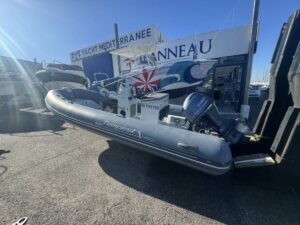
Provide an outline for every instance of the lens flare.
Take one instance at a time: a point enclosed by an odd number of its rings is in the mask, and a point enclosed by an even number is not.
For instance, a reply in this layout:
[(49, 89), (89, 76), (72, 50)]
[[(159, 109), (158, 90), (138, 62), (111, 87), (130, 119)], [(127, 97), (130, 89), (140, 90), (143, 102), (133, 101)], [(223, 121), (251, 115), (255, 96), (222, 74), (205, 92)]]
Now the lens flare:
[[(4, 29), (0, 28), (0, 47), (3, 53), (9, 57), (0, 57), (0, 107), (1, 105), (0, 111), (8, 113), (16, 116), (16, 123), (22, 119), (19, 116), (20, 109), (26, 107), (41, 107), (43, 104), (43, 99), (41, 89), (38, 87), (37, 82), (34, 77), (35, 68), (30, 68), (30, 66), (26, 64), (26, 61), (17, 59), (16, 55), (26, 57), (26, 54), (20, 46), (15, 41)], [(37, 119), (36, 123), (38, 126), (41, 122)], [(32, 62), (31, 65), (35, 65)], [(38, 66), (38, 63), (35, 64)]]

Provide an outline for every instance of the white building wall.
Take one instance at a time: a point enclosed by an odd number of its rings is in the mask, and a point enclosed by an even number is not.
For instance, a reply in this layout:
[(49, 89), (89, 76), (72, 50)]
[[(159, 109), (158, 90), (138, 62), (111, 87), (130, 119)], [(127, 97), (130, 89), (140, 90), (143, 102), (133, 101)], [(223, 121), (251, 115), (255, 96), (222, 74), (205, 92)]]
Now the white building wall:
[[(191, 36), (171, 41), (166, 41), (158, 44), (158, 51), (154, 52), (148, 52), (147, 54), (152, 56), (156, 59), (156, 63), (159, 64), (177, 60), (191, 59), (195, 58), (200, 59), (208, 59), (224, 57), (229, 56), (248, 54), (248, 51), (251, 34), (251, 25), (248, 25), (235, 28), (205, 33)], [(121, 57), (121, 65), (122, 71), (127, 71), (130, 69), (125, 60), (126, 58)]]

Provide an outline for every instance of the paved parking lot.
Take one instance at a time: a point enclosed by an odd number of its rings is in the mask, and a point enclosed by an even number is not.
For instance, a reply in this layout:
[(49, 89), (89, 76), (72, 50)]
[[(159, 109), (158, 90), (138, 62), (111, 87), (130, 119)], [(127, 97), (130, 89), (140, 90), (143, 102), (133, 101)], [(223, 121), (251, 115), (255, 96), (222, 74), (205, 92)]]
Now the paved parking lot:
[(35, 131), (23, 130), (19, 133), (8, 133), (0, 134), (0, 224), (10, 224), (22, 217), (27, 216), (29, 225), (48, 224), (202, 224), (299, 224), (300, 218), (299, 178), (295, 177), (281, 167), (268, 167), (236, 171), (226, 175), (217, 177), (209, 176), (194, 170), (148, 154), (129, 148), (110, 140), (67, 124), (60, 127), (60, 122), (53, 123), (52, 119), (39, 130), (34, 126), (36, 119), (26, 118), (27, 125)]

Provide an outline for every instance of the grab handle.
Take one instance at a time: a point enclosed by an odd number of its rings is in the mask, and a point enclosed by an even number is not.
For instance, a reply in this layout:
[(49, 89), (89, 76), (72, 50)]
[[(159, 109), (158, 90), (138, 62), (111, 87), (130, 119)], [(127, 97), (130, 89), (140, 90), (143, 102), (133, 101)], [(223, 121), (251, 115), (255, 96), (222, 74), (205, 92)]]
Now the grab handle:
[(195, 151), (199, 149), (195, 146), (190, 145), (182, 142), (178, 142), (177, 145), (177, 147), (181, 149), (190, 151), (194, 152)]

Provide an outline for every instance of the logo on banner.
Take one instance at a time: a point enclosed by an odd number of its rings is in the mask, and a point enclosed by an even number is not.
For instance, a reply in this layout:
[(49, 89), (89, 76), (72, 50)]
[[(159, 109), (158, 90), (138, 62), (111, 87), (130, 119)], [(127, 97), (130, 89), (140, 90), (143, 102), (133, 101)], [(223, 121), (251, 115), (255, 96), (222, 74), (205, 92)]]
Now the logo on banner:
[(153, 71), (152, 69), (150, 76), (148, 72), (145, 68), (142, 71), (142, 76), (138, 76), (138, 75), (132, 77), (136, 80), (133, 84), (133, 86), (135, 86), (141, 89), (146, 92), (148, 92), (151, 90), (156, 89), (158, 82), (159, 84), (160, 79), (155, 76), (156, 68)]

